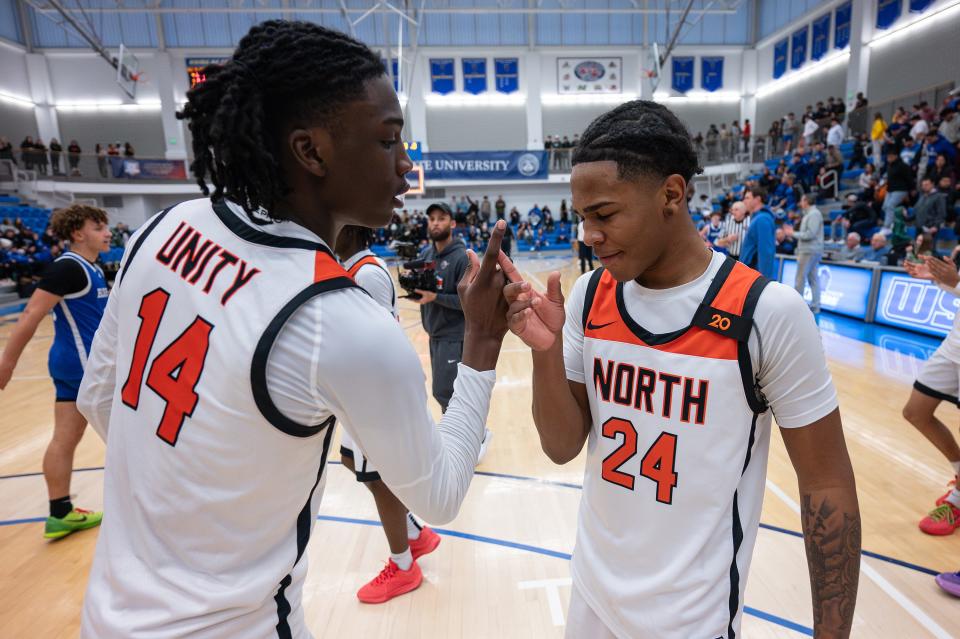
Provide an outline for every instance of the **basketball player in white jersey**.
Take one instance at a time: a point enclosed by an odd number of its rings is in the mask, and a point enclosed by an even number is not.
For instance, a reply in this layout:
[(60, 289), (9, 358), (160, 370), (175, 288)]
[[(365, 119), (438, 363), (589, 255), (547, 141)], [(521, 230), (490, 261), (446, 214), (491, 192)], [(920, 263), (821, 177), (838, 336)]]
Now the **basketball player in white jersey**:
[(181, 117), (190, 121), (195, 157), (191, 168), (204, 189), (208, 180), (216, 187), (211, 197), (184, 202), (151, 218), (131, 239), (85, 371), (78, 406), (107, 442), (104, 500), (108, 516), (102, 526), (84, 602), (80, 636), (87, 638), (307, 638), (324, 628), (307, 628), (301, 601), (307, 566), (304, 554), (319, 507), (335, 421), (342, 417), (351, 436), (399, 500), (431, 521), (446, 522), (455, 517), (474, 473), (506, 323), (502, 273), (495, 268), (503, 227), (496, 229), (482, 267), (474, 253), (459, 290), (467, 323), (463, 359), (448, 412), (437, 426), (429, 413), (421, 363), (395, 318), (352, 280), (330, 250), (344, 225), (385, 226), (399, 202), (411, 164), (401, 142), (402, 112), (379, 55), (348, 36), (309, 22), (269, 21), (252, 27), (227, 63), (206, 68), (206, 81), (190, 91)]
[[(362, 587), (357, 594), (359, 600), (365, 603), (382, 603), (417, 588), (422, 582), (422, 573), (416, 559), (436, 549), (440, 542), (440, 536), (415, 518), (383, 482), (377, 470), (345, 429), (342, 435), (340, 452), (342, 462), (372, 493), (390, 550), (390, 557), (385, 566), (376, 577)], [(369, 249), (374, 236), (371, 229), (349, 225), (343, 229), (338, 237), (335, 252), (343, 261), (343, 266), (358, 285), (370, 294), (373, 299), (396, 319), (398, 318), (397, 293), (385, 263)]]
[(817, 637), (848, 637), (852, 621), (859, 573), (860, 525), (854, 480), (844, 441), (836, 397), (813, 317), (794, 289), (765, 279), (744, 265), (704, 247), (689, 216), (685, 196), (688, 181), (699, 170), (688, 132), (672, 112), (654, 102), (631, 101), (601, 116), (588, 127), (574, 155), (571, 183), (574, 207), (585, 223), (585, 242), (592, 247), (604, 267), (579, 278), (564, 309), (558, 273), (551, 274), (545, 294), (537, 293), (509, 268), (510, 327), (533, 349), (533, 414), (544, 451), (555, 463), (568, 463), (587, 445), (585, 479), (572, 564), (573, 588), (566, 635), (573, 638), (734, 639), (740, 637), (743, 595), (760, 517), (772, 417), (775, 413), (783, 439), (798, 474)]

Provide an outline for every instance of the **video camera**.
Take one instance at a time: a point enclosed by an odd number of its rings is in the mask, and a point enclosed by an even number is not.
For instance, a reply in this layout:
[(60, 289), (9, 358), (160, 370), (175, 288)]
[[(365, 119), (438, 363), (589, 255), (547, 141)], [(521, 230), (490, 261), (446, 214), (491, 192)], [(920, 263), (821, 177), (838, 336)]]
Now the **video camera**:
[(408, 293), (402, 298), (414, 300), (420, 299), (421, 295), (414, 291), (418, 290), (432, 292), (438, 291), (438, 283), (435, 268), (435, 262), (431, 260), (417, 259), (419, 254), (418, 248), (415, 243), (398, 241), (392, 246), (399, 256), (405, 260), (402, 264), (402, 268), (397, 275), (400, 286)]

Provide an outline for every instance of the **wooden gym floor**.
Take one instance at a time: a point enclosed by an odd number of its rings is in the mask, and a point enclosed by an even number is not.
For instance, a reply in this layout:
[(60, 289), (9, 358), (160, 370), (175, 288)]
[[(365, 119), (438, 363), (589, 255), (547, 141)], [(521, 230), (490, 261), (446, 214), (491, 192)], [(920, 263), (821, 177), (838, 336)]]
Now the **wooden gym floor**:
[[(495, 437), (458, 518), (441, 531), (445, 538), (438, 551), (420, 561), (426, 580), (419, 590), (378, 607), (358, 603), (354, 591), (379, 571), (388, 553), (370, 494), (344, 469), (333, 464), (309, 552), (310, 569), (304, 596), (307, 620), (316, 637), (363, 636), (410, 638), (561, 638), (570, 588), (568, 561), (573, 546), (583, 457), (562, 468), (554, 465), (541, 453), (530, 413), (530, 355), (519, 341), (508, 335), (500, 361), (489, 423)], [(950, 467), (899, 415), (920, 361), (895, 349), (899, 339), (879, 340), (879, 346), (839, 334), (840, 318), (825, 316), (821, 322), (823, 340), (839, 395), (847, 439), (857, 475), (863, 522), (863, 566), (854, 637), (918, 639), (960, 637), (960, 602), (938, 591), (930, 572), (960, 569), (960, 533), (942, 539), (924, 536), (916, 523), (943, 491)], [(97, 532), (84, 531), (53, 544), (42, 540), (42, 522), (48, 508), (40, 461), (52, 427), (53, 388), (46, 371), (46, 356), (52, 336), (52, 322), (48, 318), (26, 350), (12, 382), (0, 398), (0, 634), (13, 638), (76, 637), (80, 608)], [(798, 513), (796, 479), (778, 434), (773, 436), (762, 523), (747, 590), (743, 632), (746, 637), (799, 637), (812, 635), (808, 580)], [(96, 434), (89, 429), (77, 452), (72, 490), (80, 507), (101, 507), (104, 448)], [(572, 259), (557, 256), (519, 261), (529, 278), (543, 282), (548, 270), (562, 268), (567, 291), (578, 273)], [(415, 304), (402, 302), (401, 319), (428, 372), (427, 343)], [(16, 315), (0, 316), (0, 348), (5, 343)], [(939, 415), (948, 425), (958, 424), (957, 409), (943, 406)], [(933, 351), (929, 342), (919, 350)]]

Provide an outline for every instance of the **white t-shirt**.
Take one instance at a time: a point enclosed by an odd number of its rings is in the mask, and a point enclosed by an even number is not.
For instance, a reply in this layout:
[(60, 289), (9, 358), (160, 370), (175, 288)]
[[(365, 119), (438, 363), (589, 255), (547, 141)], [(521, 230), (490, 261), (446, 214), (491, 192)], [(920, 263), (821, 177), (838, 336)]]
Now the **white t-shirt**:
[[(956, 312), (954, 319), (953, 327), (945, 338), (938, 350), (946, 357), (952, 361), (960, 364), (960, 312)], [(938, 283), (939, 288), (955, 296), (960, 297), (960, 284), (955, 288), (951, 288), (945, 285)]]
[[(793, 288), (777, 282), (771, 282), (764, 290), (757, 303), (749, 346), (754, 369), (759, 372), (760, 387), (779, 425), (786, 428), (806, 426), (827, 415), (838, 406), (837, 396), (826, 362), (818, 329), (805, 302)], [(645, 288), (633, 281), (624, 284), (624, 299), (627, 312), (646, 329), (657, 334), (679, 330), (689, 324), (725, 257), (714, 251), (710, 265), (704, 273), (696, 279), (678, 287), (659, 290)], [(563, 330), (564, 354), (567, 378), (585, 384), (582, 356), (583, 340), (582, 313), (586, 290), (591, 273), (586, 273), (577, 280), (566, 301), (566, 322)]]

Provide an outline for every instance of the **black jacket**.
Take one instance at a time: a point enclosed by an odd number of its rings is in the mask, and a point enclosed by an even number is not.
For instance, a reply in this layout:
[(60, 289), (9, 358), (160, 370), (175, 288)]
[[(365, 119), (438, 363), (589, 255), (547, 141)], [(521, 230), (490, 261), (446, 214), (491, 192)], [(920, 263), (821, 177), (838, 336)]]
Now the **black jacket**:
[(898, 158), (888, 166), (887, 172), (888, 192), (899, 191), (910, 191), (913, 186), (913, 176), (908, 165), (907, 165), (900, 159)]
[(434, 302), (421, 306), (421, 318), (424, 329), (432, 339), (441, 339), (455, 341), (463, 341), (465, 322), (457, 291), (457, 285), (467, 268), (468, 262), (465, 245), (461, 239), (455, 237), (450, 244), (437, 255), (435, 245), (432, 243), (421, 252), (421, 258), (435, 261), (435, 269), (439, 282), (437, 298)]

